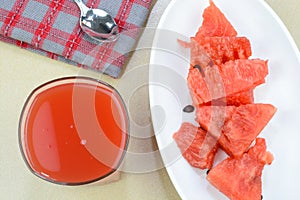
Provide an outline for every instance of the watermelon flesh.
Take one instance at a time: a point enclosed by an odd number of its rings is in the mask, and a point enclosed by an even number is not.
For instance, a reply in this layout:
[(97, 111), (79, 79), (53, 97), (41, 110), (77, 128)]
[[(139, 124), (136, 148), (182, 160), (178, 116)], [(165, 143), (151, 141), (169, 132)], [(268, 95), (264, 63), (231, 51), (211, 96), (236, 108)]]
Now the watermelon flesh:
[(196, 36), (198, 38), (210, 36), (210, 37), (217, 36), (221, 37), (224, 36), (236, 36), (237, 34), (236, 30), (234, 28), (221, 11), (214, 3), (212, 0), (210, 0), (210, 6), (209, 6), (204, 10), (203, 15), (203, 20), (202, 25), (198, 30)]
[(213, 61), (214, 64), (219, 65), (223, 64), (228, 61), (232, 60), (241, 59), (247, 59), (251, 56), (252, 52), (250, 42), (246, 37), (204, 37), (198, 40), (196, 37), (191, 37), (189, 42), (178, 39), (178, 42), (182, 47), (191, 49), (191, 66), (198, 65), (198, 64), (203, 66), (203, 67), (207, 66), (206, 62)]
[(196, 68), (190, 68), (187, 80), (190, 91), (194, 104), (197, 105), (205, 104), (217, 99), (226, 98), (226, 96), (230, 96), (235, 95), (239, 93), (248, 91), (254, 88), (258, 85), (264, 83), (264, 80), (268, 73), (267, 61), (256, 59), (249, 60), (247, 59), (240, 59), (238, 60), (230, 61), (223, 64), (219, 67), (215, 66), (202, 68), (201, 71)]
[[(250, 42), (246, 37), (203, 37), (201, 38), (191, 38), (191, 41), (195, 41), (204, 48), (205, 51), (208, 55), (214, 62), (216, 65), (220, 65), (225, 63), (226, 62), (231, 60), (242, 59), (248, 59), (251, 55), (252, 54)], [(197, 56), (200, 54), (192, 54), (192, 56)], [(195, 51), (192, 48), (191, 51)]]
[(222, 149), (229, 155), (235, 157), (239, 157), (245, 152), (246, 152), (251, 144), (263, 129), (268, 123), (275, 113), (276, 109), (273, 105), (269, 104), (246, 104), (248, 105), (234, 106), (202, 106), (197, 108), (196, 115), (196, 121), (200, 124), (202, 128), (208, 131), (211, 135), (217, 139)]
[[(224, 38), (226, 39), (218, 38), (207, 38), (207, 37), (199, 42), (196, 41), (195, 38), (191, 38), (191, 42), (186, 42), (178, 39), (179, 44), (185, 48), (191, 48), (191, 61), (190, 71), (196, 66), (200, 66), (202, 68), (211, 67), (216, 64), (216, 63), (220, 65), (224, 62), (231, 60), (244, 59), (248, 58), (251, 54), (251, 49), (249, 41), (245, 38)], [(253, 88), (251, 88), (246, 91), (242, 91), (234, 94), (228, 94), (226, 98), (222, 97), (214, 100), (214, 105), (237, 105), (254, 103)], [(193, 98), (196, 105), (200, 103), (197, 98)], [(199, 101), (204, 104), (209, 105), (212, 103), (210, 101), (206, 102)], [(243, 47), (239, 48), (241, 44), (245, 44)], [(215, 74), (219, 74), (219, 72), (213, 69), (217, 73)], [(193, 85), (191, 84), (188, 86), (193, 87)], [(201, 72), (202, 77), (204, 72)], [(218, 44), (219, 41), (222, 44)]]
[(199, 65), (199, 66), (204, 67), (211, 66), (215, 64), (213, 60), (211, 59), (210, 55), (206, 52), (205, 48), (196, 41), (195, 38), (191, 37), (190, 40), (190, 42), (182, 41), (183, 40), (178, 40), (178, 42), (182, 47), (186, 48), (190, 48), (190, 68), (191, 70), (194, 66)]
[(184, 122), (179, 129), (173, 136), (183, 156), (188, 162), (192, 166), (196, 168), (205, 169), (210, 169), (212, 166), (216, 152), (217, 152), (218, 146), (217, 141), (205, 131), (201, 128), (197, 127), (190, 123)]
[(256, 138), (256, 145), (251, 148), (239, 158), (234, 158), (230, 157), (224, 160), (216, 166), (211, 169), (207, 177), (207, 180), (230, 199), (233, 200), (261, 200), (262, 188), (262, 183), (261, 179), (263, 167), (267, 164), (271, 164), (273, 160), (273, 155), (269, 152), (266, 151), (266, 144), (264, 138)]
[(204, 104), (202, 104), (207, 106), (210, 105), (215, 105), (223, 106), (221, 105), (238, 106), (247, 104), (251, 104), (254, 103), (254, 96), (253, 89), (249, 89), (249, 90), (230, 95), (227, 95), (226, 98), (222, 98), (216, 99), (210, 102)]

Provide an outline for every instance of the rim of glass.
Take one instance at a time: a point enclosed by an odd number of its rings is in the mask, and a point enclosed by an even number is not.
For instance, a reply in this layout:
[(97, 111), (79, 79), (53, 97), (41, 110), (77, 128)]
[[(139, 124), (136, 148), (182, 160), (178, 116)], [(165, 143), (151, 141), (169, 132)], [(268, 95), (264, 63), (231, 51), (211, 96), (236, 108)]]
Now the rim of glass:
[[(71, 76), (69, 77), (64, 77), (51, 80), (40, 85), (33, 90), (31, 92), (26, 99), (21, 112), (19, 120), (18, 129), (18, 138), (19, 148), (23, 159), (28, 169), (36, 176), (46, 181), (56, 184), (60, 185), (73, 186), (83, 185), (96, 182), (101, 180), (111, 175), (119, 169), (124, 160), (125, 155), (128, 148), (130, 137), (130, 124), (128, 112), (126, 105), (122, 97), (118, 91), (111, 85), (101, 80), (89, 77), (81, 76)], [(96, 85), (100, 85), (104, 86), (113, 91), (116, 95), (120, 103), (124, 110), (123, 114), (127, 122), (127, 125), (125, 130), (127, 135), (125, 140), (124, 148), (122, 148), (122, 154), (117, 162), (116, 166), (108, 173), (94, 179), (81, 182), (71, 182), (73, 183), (68, 182), (56, 181), (45, 177), (41, 175), (32, 168), (27, 159), (22, 139), (23, 139), (22, 134), (24, 130), (25, 132), (25, 127), (27, 116), (26, 114), (36, 96), (40, 93), (39, 91), (42, 90), (41, 92), (56, 86), (55, 83), (61, 82), (59, 85), (71, 83), (75, 83), (76, 85), (76, 80), (83, 81), (89, 81), (88, 83), (92, 83)], [(87, 82), (79, 82), (81, 83), (85, 83)]]

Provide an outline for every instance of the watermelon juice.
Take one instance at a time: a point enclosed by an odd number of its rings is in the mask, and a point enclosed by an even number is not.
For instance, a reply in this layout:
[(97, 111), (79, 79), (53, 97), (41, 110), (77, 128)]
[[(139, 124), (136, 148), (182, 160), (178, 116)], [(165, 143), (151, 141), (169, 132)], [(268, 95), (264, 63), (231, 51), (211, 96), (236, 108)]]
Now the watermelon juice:
[(27, 100), (22, 112), (19, 129), (19, 136), (21, 151), (27, 165), (32, 172), (39, 177), (54, 183), (73, 185), (87, 183), (102, 179), (112, 173), (119, 167), (127, 147), (128, 141), (128, 119), (126, 109), (121, 98), (117, 92), (110, 86), (93, 79), (87, 78), (71, 77), (69, 78), (59, 79), (45, 84), (33, 91)]

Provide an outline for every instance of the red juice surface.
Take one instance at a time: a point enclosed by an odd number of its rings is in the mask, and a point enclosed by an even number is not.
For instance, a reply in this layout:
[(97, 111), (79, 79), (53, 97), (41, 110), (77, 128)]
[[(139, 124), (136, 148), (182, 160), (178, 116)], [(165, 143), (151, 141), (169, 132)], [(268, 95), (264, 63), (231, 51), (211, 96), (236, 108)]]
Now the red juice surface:
[(127, 145), (128, 134), (127, 136), (128, 127), (126, 111), (120, 98), (110, 87), (96, 83), (97, 85), (90, 83), (77, 82), (60, 84), (50, 88), (47, 88), (33, 97), (33, 101), (28, 101), (28, 111), (23, 114), (23, 126), (20, 137), (24, 155), (30, 168), (39, 176), (50, 181), (55, 182), (69, 184), (77, 184), (89, 182), (102, 178), (114, 171), (119, 165)]

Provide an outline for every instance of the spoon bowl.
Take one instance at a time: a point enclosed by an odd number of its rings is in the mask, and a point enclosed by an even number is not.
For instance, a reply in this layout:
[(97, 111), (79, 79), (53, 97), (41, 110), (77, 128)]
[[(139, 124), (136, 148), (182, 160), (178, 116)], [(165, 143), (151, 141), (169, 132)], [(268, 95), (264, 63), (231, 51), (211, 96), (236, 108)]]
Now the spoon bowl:
[(80, 21), (80, 25), (83, 31), (89, 35), (92, 38), (98, 41), (103, 42), (110, 42), (114, 41), (118, 38), (119, 34), (118, 26), (115, 21), (113, 17), (105, 11), (101, 9), (93, 9), (89, 8), (84, 4), (82, 0), (75, 0), (73, 1), (77, 4), (81, 11)]

